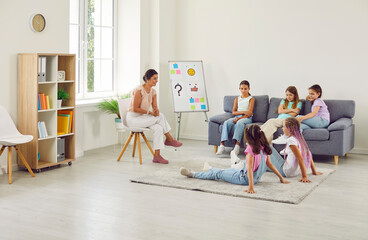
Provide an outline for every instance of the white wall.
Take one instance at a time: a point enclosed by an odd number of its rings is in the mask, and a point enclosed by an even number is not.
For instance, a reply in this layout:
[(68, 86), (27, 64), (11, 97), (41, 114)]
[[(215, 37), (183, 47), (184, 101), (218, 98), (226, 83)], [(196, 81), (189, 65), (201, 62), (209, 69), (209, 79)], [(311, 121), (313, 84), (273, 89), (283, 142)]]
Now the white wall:
[[(39, 52), (46, 53), (68, 52), (69, 40), (69, 1), (61, 0), (55, 0), (51, 1), (47, 0), (13, 0), (11, 1), (0, 1), (0, 27), (1, 31), (0, 58), (0, 69), (1, 75), (0, 82), (1, 86), (0, 95), (0, 104), (6, 108), (15, 122), (17, 122), (17, 53)], [(42, 13), (46, 19), (46, 27), (44, 31), (40, 33), (33, 32), (30, 28), (30, 16), (35, 13)], [(0, 159), (0, 163), (1, 167), (5, 167), (7, 154), (3, 154)], [(13, 161), (13, 165), (16, 165), (16, 161)], [(12, 158), (15, 159), (15, 153)]]
[[(368, 88), (368, 30), (368, 2), (364, 0), (345, 1), (341, 0), (314, 0), (306, 1), (284, 0), (263, 0), (259, 1), (247, 0), (177, 0), (175, 32), (177, 59), (203, 59), (210, 109), (209, 116), (223, 112), (223, 95), (238, 94), (238, 85), (241, 80), (248, 79), (251, 84), (251, 94), (256, 95), (266, 94), (276, 97), (283, 97), (285, 89), (290, 85), (294, 85), (298, 88), (300, 96), (304, 98), (307, 94), (307, 88), (316, 82), (323, 87), (323, 97), (327, 99), (352, 99), (356, 101), (356, 112), (354, 120), (356, 127), (355, 150), (368, 153), (368, 123), (368, 102), (365, 94)], [(207, 139), (207, 126), (202, 120), (202, 114), (189, 114), (184, 114), (181, 135), (190, 138)], [(171, 95), (162, 95), (161, 103), (171, 102)]]

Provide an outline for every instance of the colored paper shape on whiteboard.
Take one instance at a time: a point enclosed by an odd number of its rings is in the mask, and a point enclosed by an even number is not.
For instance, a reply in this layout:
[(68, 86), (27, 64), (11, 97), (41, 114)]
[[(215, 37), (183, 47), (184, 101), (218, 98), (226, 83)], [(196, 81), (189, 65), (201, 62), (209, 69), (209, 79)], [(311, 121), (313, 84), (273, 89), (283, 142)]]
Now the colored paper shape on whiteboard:
[(194, 85), (194, 87), (191, 87), (191, 84), (189, 84), (190, 86), (190, 90), (193, 92), (197, 92), (198, 90), (197, 84)]
[(206, 109), (206, 105), (201, 105), (201, 109)]
[(200, 102), (199, 98), (195, 98), (195, 102), (198, 103)]
[(178, 68), (178, 66), (175, 62), (175, 64), (173, 64), (173, 68), (176, 69)]
[(204, 103), (204, 98), (200, 98), (200, 102), (203, 103)]
[(191, 105), (191, 110), (195, 110), (195, 105)]
[(194, 103), (194, 99), (192, 98), (189, 99), (190, 103)]
[(176, 74), (181, 74), (181, 70), (176, 70)]
[(175, 74), (175, 70), (171, 70), (171, 74)]
[(188, 69), (187, 73), (189, 74), (187, 75), (194, 76), (195, 74), (195, 70), (193, 68), (189, 68), (191, 69)]

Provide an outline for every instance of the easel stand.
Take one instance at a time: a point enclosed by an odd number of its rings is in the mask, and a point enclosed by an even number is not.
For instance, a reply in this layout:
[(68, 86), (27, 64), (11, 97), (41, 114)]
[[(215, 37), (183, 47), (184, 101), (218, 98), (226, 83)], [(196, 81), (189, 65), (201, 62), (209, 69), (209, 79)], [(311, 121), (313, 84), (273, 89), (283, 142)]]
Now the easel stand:
[[(182, 112), (177, 112), (177, 121), (176, 136), (176, 140), (179, 140), (180, 130), (181, 116)], [(205, 122), (208, 123), (208, 119), (207, 112), (203, 112), (205, 116)]]

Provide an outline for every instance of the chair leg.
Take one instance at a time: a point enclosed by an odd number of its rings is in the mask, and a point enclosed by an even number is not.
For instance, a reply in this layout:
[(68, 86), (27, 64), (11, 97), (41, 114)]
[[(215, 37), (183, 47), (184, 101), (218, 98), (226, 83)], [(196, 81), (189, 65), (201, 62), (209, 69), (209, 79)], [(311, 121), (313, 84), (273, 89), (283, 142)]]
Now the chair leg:
[(126, 149), (127, 148), (130, 141), (134, 133), (132, 131), (124, 146), (117, 160), (118, 161), (120, 161), (121, 158)]
[(134, 133), (134, 144), (132, 153), (132, 157), (136, 156), (135, 155), (135, 152), (137, 140), (137, 136), (139, 139), (139, 135), (138, 134), (140, 133)]
[(334, 157), (335, 165), (338, 165), (338, 155), (335, 155)]
[(139, 161), (141, 165), (142, 163), (142, 159), (141, 148), (140, 137), (139, 132), (137, 138), (138, 145), (139, 157)]
[(11, 151), (11, 147), (8, 147), (8, 180), (10, 185), (12, 182), (12, 166)]
[(21, 160), (26, 167), (29, 172), (33, 178), (34, 176), (35, 178), (35, 175), (29, 165), (26, 161), (23, 155), (18, 148), (18, 146), (16, 146), (14, 147)]
[(218, 150), (218, 146), (214, 146), (214, 150), (215, 154), (216, 154)]
[(143, 132), (141, 134), (143, 138), (146, 143), (152, 154), (153, 156), (154, 154), (154, 152), (146, 137)]
[(0, 156), (1, 156), (6, 147), (5, 146), (2, 146), (1, 150), (0, 148)]

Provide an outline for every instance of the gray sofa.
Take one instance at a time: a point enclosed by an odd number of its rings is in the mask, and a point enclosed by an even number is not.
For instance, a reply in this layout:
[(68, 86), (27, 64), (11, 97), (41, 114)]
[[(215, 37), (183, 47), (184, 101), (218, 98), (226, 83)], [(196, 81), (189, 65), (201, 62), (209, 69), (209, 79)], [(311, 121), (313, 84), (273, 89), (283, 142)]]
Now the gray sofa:
[[(355, 102), (351, 100), (324, 100), (330, 112), (330, 124), (328, 128), (320, 129), (307, 129), (303, 131), (303, 135), (312, 153), (316, 155), (327, 155), (334, 156), (336, 166), (338, 163), (338, 157), (346, 155), (354, 146), (354, 125), (352, 119), (355, 113)], [(215, 151), (217, 151), (217, 147), (221, 141), (222, 123), (232, 117), (233, 100), (238, 96), (224, 96), (224, 113), (210, 117), (208, 135), (208, 145), (215, 145)], [(255, 100), (255, 104), (253, 114), (253, 124), (257, 124), (261, 125), (271, 118), (275, 118), (279, 115), (276, 112), (282, 98), (270, 98), (266, 95), (260, 96), (253, 96)], [(301, 100), (303, 104), (300, 114), (303, 115), (310, 113), (311, 107), (311, 102), (309, 101)], [(232, 140), (225, 142), (225, 146), (232, 147), (236, 144)], [(282, 130), (280, 127), (273, 137), (275, 138), (282, 134)], [(282, 145), (273, 145), (279, 152), (284, 146)], [(245, 127), (248, 127), (252, 124), (249, 124)], [(230, 134), (232, 138), (233, 131)], [(244, 146), (242, 141), (241, 146)]]

